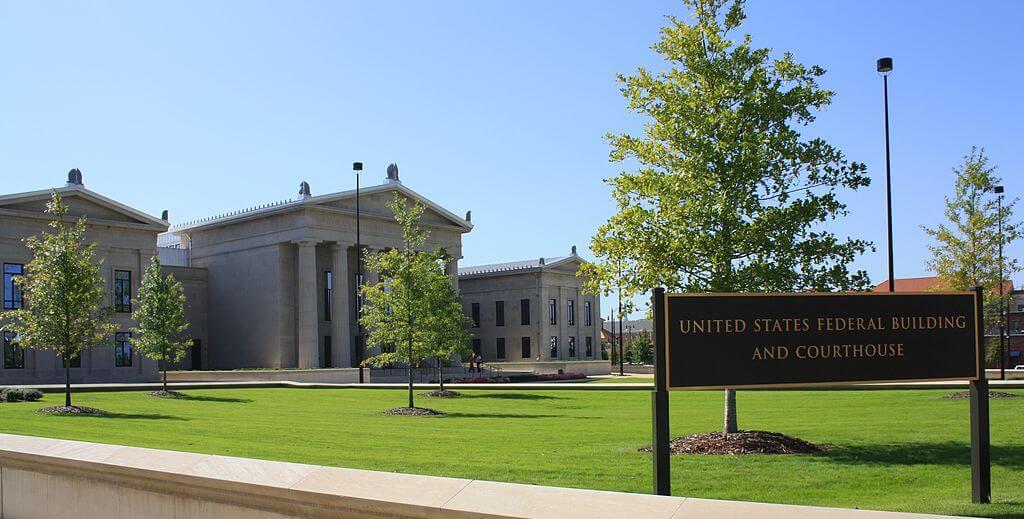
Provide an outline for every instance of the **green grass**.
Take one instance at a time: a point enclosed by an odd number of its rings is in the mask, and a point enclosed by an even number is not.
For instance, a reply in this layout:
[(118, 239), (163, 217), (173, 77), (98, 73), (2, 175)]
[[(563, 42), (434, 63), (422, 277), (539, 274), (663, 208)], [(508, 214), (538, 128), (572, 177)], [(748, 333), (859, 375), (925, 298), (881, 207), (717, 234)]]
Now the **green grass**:
[[(139, 392), (77, 394), (75, 403), (110, 410), (110, 417), (40, 415), (35, 408), (62, 403), (63, 395), (47, 394), (43, 402), (0, 404), (0, 431), (5, 432), (207, 453), (389, 471), (646, 493), (652, 489), (651, 456), (635, 450), (650, 441), (650, 395), (645, 391), (509, 390), (469, 391), (466, 398), (443, 400), (420, 398), (418, 402), (450, 413), (443, 417), (381, 416), (382, 409), (404, 405), (405, 391), (348, 389), (271, 389), (191, 390), (192, 400), (157, 400)], [(941, 390), (828, 390), (819, 391), (741, 391), (737, 396), (741, 428), (779, 431), (831, 446), (829, 451), (818, 455), (673, 457), (673, 492), (677, 495), (815, 505), (999, 517), (1024, 517), (1024, 391), (1016, 391), (1021, 398), (991, 400), (993, 483), (993, 505), (971, 505), (967, 399), (945, 400)], [(718, 429), (721, 418), (721, 391), (672, 393), (672, 434), (679, 435)]]
[(607, 378), (597, 378), (587, 381), (590, 383), (602, 383), (600, 384), (609, 383), (644, 383), (653, 385), (654, 380), (653, 375), (648, 376), (642, 375), (636, 376), (615, 376)]

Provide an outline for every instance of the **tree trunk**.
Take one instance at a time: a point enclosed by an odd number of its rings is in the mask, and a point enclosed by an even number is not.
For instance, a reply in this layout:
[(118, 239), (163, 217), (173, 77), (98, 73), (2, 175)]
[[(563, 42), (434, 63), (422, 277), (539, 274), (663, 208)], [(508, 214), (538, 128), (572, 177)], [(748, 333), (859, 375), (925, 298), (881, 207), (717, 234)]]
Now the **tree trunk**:
[(736, 405), (736, 397), (735, 390), (731, 389), (725, 389), (725, 405), (723, 431), (726, 434), (738, 432)]
[(167, 391), (167, 365), (166, 346), (165, 346), (162, 353), (163, 383), (163, 390), (165, 394)]
[(67, 407), (72, 407), (71, 390), (71, 383), (70, 376), (71, 362), (70, 355), (64, 354), (65, 372), (66, 377), (65, 406)]
[(444, 389), (444, 381), (443, 368), (443, 364), (440, 359), (438, 359), (439, 375), (439, 387), (442, 392)]
[(414, 408), (413, 381), (412, 349), (413, 346), (411, 336), (408, 344), (409, 352), (407, 361), (408, 383), (408, 408)]

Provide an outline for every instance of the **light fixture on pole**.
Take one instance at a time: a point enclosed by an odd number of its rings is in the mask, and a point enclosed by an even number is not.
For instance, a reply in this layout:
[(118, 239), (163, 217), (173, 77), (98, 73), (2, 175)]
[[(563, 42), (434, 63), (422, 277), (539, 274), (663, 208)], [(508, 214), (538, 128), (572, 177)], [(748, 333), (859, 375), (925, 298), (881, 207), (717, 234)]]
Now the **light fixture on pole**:
[(356, 306), (357, 322), (356, 326), (357, 330), (356, 339), (356, 360), (359, 371), (359, 383), (364, 383), (364, 368), (362, 364), (363, 358), (364, 340), (362, 336), (362, 326), (360, 322), (362, 306), (359, 292), (363, 279), (361, 242), (360, 237), (360, 173), (363, 169), (363, 162), (353, 162), (353, 171), (356, 176), (356, 261), (357, 265), (356, 288)]
[(1004, 337), (1006, 328), (1004, 320), (1006, 316), (1004, 309), (1004, 270), (1003, 247), (1004, 240), (1003, 229), (1003, 213), (1001, 204), (1003, 198), (1004, 186), (993, 186), (993, 191), (997, 196), (997, 207), (999, 242), (999, 330), (999, 352), (1000, 380), (1005, 380), (1005, 371), (1006, 365), (1005, 360)]
[(885, 138), (886, 183), (887, 217), (888, 237), (888, 286), (889, 292), (894, 292), (894, 271), (893, 248), (892, 213), (891, 178), (890, 155), (889, 120), (887, 85), (887, 79), (893, 68), (893, 61), (891, 57), (884, 57), (877, 60), (876, 67), (877, 71), (883, 78)]

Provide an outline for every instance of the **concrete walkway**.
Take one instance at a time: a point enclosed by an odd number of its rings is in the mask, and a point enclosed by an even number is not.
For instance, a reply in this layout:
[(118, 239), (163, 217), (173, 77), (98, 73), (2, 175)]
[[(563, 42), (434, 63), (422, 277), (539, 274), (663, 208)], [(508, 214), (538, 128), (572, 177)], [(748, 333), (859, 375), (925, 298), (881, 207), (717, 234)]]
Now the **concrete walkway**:
[[(467, 390), (574, 390), (597, 391), (651, 391), (654, 383), (585, 383), (567, 381), (561, 382), (517, 383), (446, 383), (445, 388)], [(212, 389), (276, 387), (284, 388), (381, 389), (406, 389), (407, 385), (399, 383), (347, 383), (339, 384), (278, 381), (233, 381), (229, 382), (176, 382), (167, 384), (169, 389)], [(784, 390), (912, 389), (968, 389), (967, 381), (928, 381), (923, 382), (879, 383), (853, 385), (819, 386), (800, 388), (788, 388)], [(163, 388), (161, 383), (112, 383), (108, 384), (73, 384), (73, 391), (104, 391), (157, 390)], [(989, 380), (991, 390), (1012, 389), (1024, 389), (1024, 380)], [(65, 386), (61, 384), (8, 386), (40, 389), (45, 392), (63, 392)], [(438, 388), (437, 384), (413, 384), (416, 390), (428, 390)]]

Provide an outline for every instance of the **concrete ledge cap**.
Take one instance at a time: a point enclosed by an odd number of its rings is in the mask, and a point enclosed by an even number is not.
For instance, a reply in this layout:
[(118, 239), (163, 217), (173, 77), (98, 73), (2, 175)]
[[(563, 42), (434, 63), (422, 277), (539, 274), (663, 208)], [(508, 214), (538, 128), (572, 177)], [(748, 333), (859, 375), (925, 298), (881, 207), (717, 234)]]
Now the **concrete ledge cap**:
[[(465, 519), (532, 518), (584, 519), (622, 518), (689, 519), (723, 517), (742, 519), (856, 519), (935, 519), (943, 516), (688, 498), (518, 484), (329, 467), (4, 434), (0, 433), (0, 467), (11, 468), (3, 475), (38, 472), (71, 477), (87, 477), (91, 484), (121, 489), (121, 485), (144, 484), (146, 492), (172, 494), (193, 504), (217, 501), (253, 511), (269, 511), (277, 517), (383, 516), (408, 518)], [(111, 509), (112, 516), (120, 511)]]

